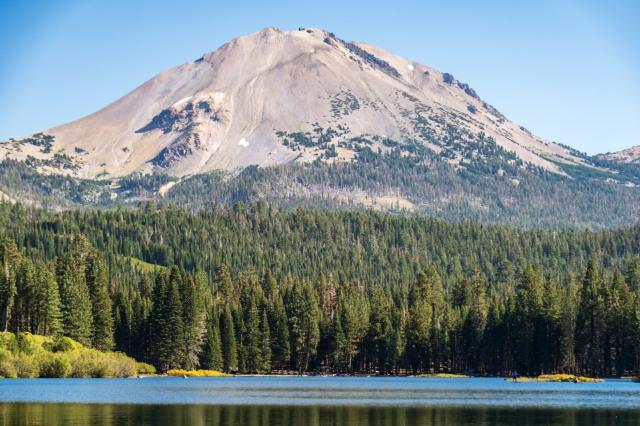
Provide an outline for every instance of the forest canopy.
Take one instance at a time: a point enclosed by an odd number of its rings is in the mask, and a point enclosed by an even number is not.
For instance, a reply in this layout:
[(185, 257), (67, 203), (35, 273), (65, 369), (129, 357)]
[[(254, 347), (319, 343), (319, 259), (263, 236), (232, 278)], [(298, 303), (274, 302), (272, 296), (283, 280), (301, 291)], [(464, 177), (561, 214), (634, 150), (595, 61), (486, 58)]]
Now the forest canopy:
[(2, 243), (0, 247), (0, 317), (3, 330), (67, 337), (99, 350), (117, 350), (156, 366), (159, 370), (199, 368), (229, 372), (259, 372), (416, 373), (533, 374), (563, 372), (590, 375), (622, 375), (636, 372), (640, 358), (640, 226), (610, 230), (519, 230), (497, 225), (487, 226), (373, 212), (282, 211), (262, 202), (192, 213), (183, 209), (149, 204), (138, 210), (78, 211), (54, 213), (1, 204)]

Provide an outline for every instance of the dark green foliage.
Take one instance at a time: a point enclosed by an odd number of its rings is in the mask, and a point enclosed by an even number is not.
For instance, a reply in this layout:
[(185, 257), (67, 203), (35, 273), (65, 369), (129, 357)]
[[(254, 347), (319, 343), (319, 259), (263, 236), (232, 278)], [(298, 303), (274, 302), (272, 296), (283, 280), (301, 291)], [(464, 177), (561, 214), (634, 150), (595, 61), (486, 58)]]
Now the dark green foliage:
[(221, 329), (224, 364), (224, 372), (233, 372), (238, 370), (238, 359), (235, 326), (229, 305), (225, 306), (223, 315), (221, 319)]
[(313, 290), (309, 284), (302, 281), (294, 281), (289, 287), (285, 295), (284, 301), (288, 317), (291, 355), (291, 368), (301, 373), (306, 371), (316, 351), (320, 336), (318, 304)]
[(62, 330), (65, 335), (85, 345), (90, 346), (93, 329), (93, 318), (91, 300), (85, 273), (85, 260), (87, 255), (83, 239), (75, 242), (72, 251), (66, 253), (59, 258), (56, 265), (56, 278), (59, 286), (62, 311)]
[(268, 349), (271, 355), (270, 364), (270, 368), (278, 370), (283, 370), (289, 368), (290, 354), (290, 350), (289, 333), (286, 312), (279, 287), (270, 271), (266, 271), (262, 285), (265, 293), (267, 306), (266, 310), (271, 347)]
[(108, 277), (106, 268), (103, 261), (95, 251), (90, 251), (87, 256), (86, 261), (86, 277), (92, 304), (93, 320), (92, 347), (104, 351), (108, 351), (112, 349), (114, 344), (113, 337), (112, 301), (109, 292)]
[[(525, 231), (470, 223), (452, 224), (437, 220), (369, 212), (279, 211), (262, 202), (194, 214), (183, 210), (146, 205), (143, 210), (86, 211), (55, 214), (0, 204), (2, 287), (3, 324), (11, 331), (70, 336), (94, 346), (110, 346), (156, 365), (161, 372), (170, 368), (207, 368), (250, 373), (324, 371), (346, 373), (472, 372), (490, 374), (571, 372), (593, 375), (630, 375), (640, 363), (640, 226), (604, 231)], [(17, 337), (10, 345), (22, 345)]]
[(164, 313), (165, 327), (164, 338), (160, 345), (162, 349), (157, 360), (160, 370), (165, 371), (174, 368), (180, 368), (183, 364), (186, 354), (184, 351), (184, 335), (185, 329), (183, 319), (183, 307), (181, 299), (179, 278), (174, 275), (175, 268), (171, 274), (165, 296), (164, 307)]
[(447, 72), (443, 73), (443, 82), (447, 84), (452, 84), (455, 80), (452, 74), (446, 73)]
[(192, 275), (187, 275), (182, 278), (182, 285), (180, 289), (183, 310), (184, 338), (184, 353), (185, 359), (181, 366), (187, 369), (195, 369), (199, 367), (200, 361), (199, 361), (206, 334), (206, 322), (204, 300), (204, 285)]
[(55, 335), (60, 332), (61, 326), (61, 309), (59, 291), (55, 275), (51, 270), (40, 264), (36, 272), (35, 279), (36, 293), (34, 299), (34, 317), (32, 320), (33, 330), (36, 334), (43, 335)]
[(13, 312), (17, 290), (17, 281), (18, 269), (21, 259), (14, 241), (9, 240), (5, 240), (0, 247), (0, 259), (1, 263), (0, 278), (0, 307), (2, 310), (2, 324), (4, 331), (8, 331), (9, 321)]
[[(443, 146), (442, 156), (462, 156), (462, 166), (457, 170), (428, 152), (419, 144), (405, 144), (384, 154), (379, 154), (366, 147), (359, 149), (357, 163), (290, 165), (268, 168), (249, 167), (233, 178), (226, 179), (219, 174), (197, 175), (179, 182), (168, 192), (166, 199), (179, 205), (187, 205), (197, 210), (208, 209), (213, 204), (231, 205), (237, 202), (249, 203), (264, 199), (273, 204), (288, 209), (298, 208), (348, 209), (365, 210), (355, 202), (349, 202), (328, 196), (336, 191), (349, 192), (365, 192), (373, 198), (379, 195), (393, 194), (414, 203), (413, 213), (456, 221), (472, 220), (487, 223), (509, 224), (522, 227), (566, 227), (575, 226), (600, 228), (633, 224), (637, 219), (637, 212), (640, 207), (640, 189), (607, 182), (604, 178), (619, 178), (615, 175), (582, 179), (570, 179), (531, 167), (523, 169), (521, 162), (487, 138), (481, 139), (477, 136), (473, 143), (460, 144), (453, 135), (451, 143)], [(402, 212), (402, 208), (391, 206), (385, 208), (393, 212)], [(573, 175), (577, 170), (567, 171)]]
[(212, 317), (208, 326), (201, 361), (201, 367), (209, 370), (224, 371), (224, 360), (222, 348), (222, 341), (220, 335), (220, 328), (217, 313), (215, 313)]

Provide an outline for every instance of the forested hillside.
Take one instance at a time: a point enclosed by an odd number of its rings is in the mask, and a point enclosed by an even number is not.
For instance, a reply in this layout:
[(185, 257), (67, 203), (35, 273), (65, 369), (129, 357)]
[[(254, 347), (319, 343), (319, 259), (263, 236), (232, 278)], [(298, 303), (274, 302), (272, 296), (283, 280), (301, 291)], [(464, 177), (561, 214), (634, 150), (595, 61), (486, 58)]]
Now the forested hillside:
[(357, 162), (330, 164), (318, 162), (310, 164), (293, 164), (264, 168), (251, 166), (237, 173), (213, 172), (179, 179), (162, 174), (148, 175), (135, 174), (120, 179), (88, 180), (59, 175), (39, 174), (23, 162), (8, 160), (0, 161), (0, 197), (54, 210), (87, 207), (109, 208), (119, 205), (133, 205), (142, 200), (168, 202), (195, 211), (208, 210), (215, 204), (230, 207), (239, 202), (247, 204), (264, 201), (284, 209), (364, 210), (368, 209), (435, 217), (457, 222), (471, 220), (487, 224), (497, 223), (526, 228), (548, 228), (585, 227), (600, 229), (636, 224), (640, 208), (640, 166), (619, 164), (592, 158), (606, 173), (591, 167), (558, 165), (567, 176), (561, 176), (530, 165), (526, 166), (490, 141), (470, 149), (462, 164), (455, 167), (442, 158), (416, 146), (394, 148), (382, 154), (365, 147), (356, 154)]
[(265, 372), (286, 370), (382, 373), (415, 372), (476, 372), (482, 374), (573, 372), (595, 375), (622, 375), (636, 371), (640, 356), (640, 226), (607, 231), (527, 231), (471, 223), (453, 224), (438, 220), (370, 212), (282, 211), (262, 203), (215, 208), (196, 214), (149, 204), (139, 210), (77, 211), (55, 214), (6, 204), (0, 205), (0, 221), (3, 241), (0, 252), (0, 312), (3, 329), (53, 335), (60, 333), (101, 350), (114, 348), (161, 368), (204, 368), (246, 372)]

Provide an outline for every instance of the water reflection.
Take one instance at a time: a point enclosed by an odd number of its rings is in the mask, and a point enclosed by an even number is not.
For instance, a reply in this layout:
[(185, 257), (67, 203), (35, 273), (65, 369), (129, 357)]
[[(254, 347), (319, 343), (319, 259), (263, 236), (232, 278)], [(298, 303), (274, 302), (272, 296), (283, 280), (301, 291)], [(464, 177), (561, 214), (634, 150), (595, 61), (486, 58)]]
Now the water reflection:
[(516, 425), (521, 426), (536, 425), (640, 425), (640, 411), (632, 410), (485, 408), (430, 407), (302, 406), (229, 406), (195, 405), (129, 405), (107, 404), (57, 404), (1, 403), (0, 408), (0, 420), (3, 425), (83, 425), (87, 424), (101, 426), (124, 425), (288, 425), (368, 425), (372, 426), (413, 425)]

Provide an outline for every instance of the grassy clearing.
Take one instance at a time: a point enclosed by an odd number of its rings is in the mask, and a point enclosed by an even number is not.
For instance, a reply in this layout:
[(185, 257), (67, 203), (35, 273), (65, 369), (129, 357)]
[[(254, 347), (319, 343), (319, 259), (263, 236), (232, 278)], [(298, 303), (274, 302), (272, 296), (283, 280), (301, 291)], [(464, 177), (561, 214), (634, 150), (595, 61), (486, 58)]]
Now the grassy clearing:
[(122, 258), (128, 260), (132, 267), (136, 268), (145, 273), (155, 273), (167, 269), (165, 266), (155, 264), (146, 262), (140, 259), (133, 257), (128, 257), (122, 256)]

